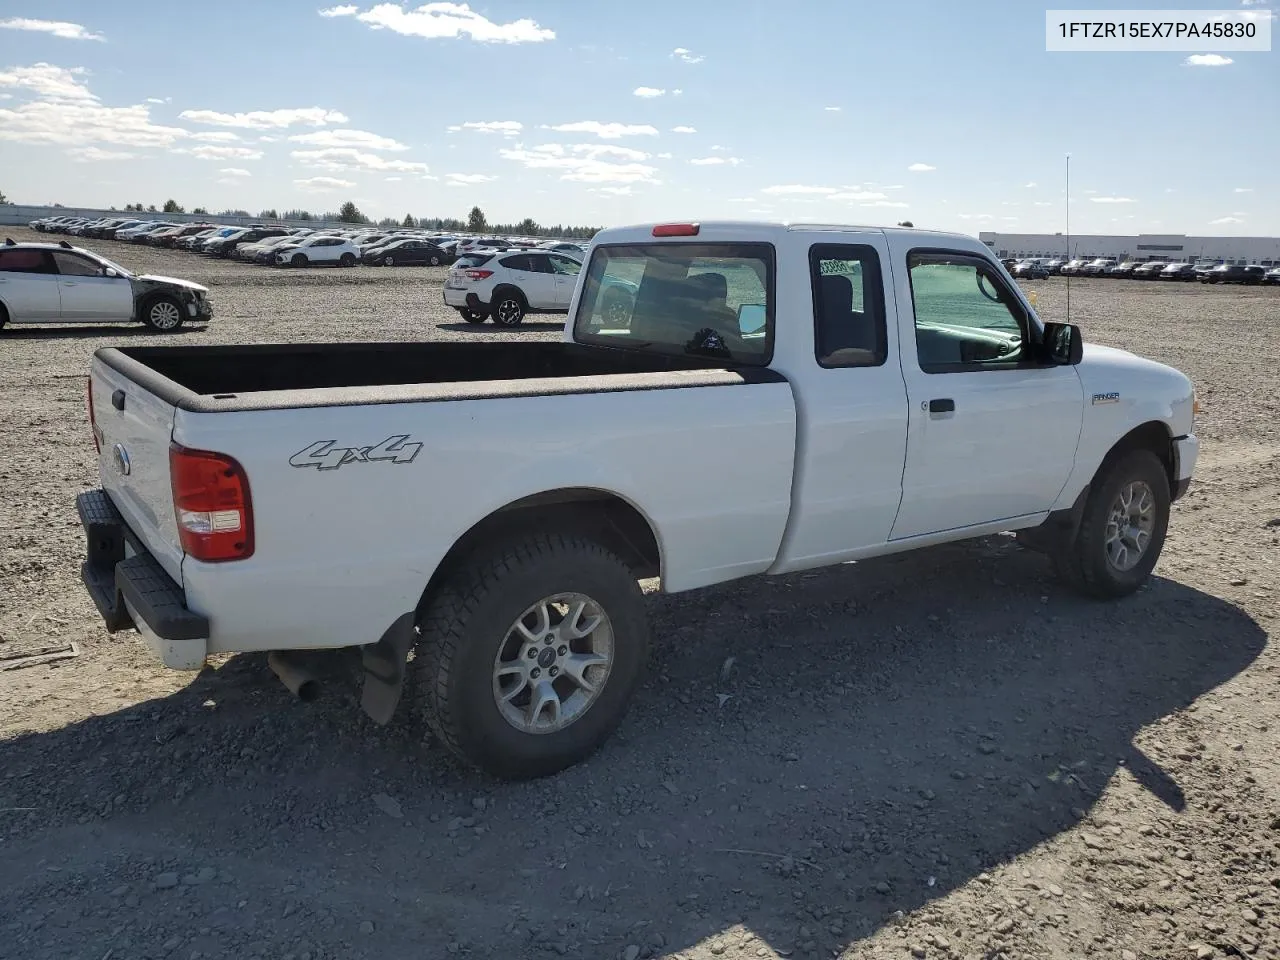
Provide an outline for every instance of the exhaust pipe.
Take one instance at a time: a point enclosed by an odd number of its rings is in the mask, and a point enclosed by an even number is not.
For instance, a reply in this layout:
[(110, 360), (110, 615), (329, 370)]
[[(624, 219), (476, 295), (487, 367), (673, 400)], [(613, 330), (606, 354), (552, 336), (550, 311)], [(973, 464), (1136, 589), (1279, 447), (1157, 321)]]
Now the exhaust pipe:
[(276, 651), (268, 654), (267, 662), (271, 669), (281, 681), (285, 687), (299, 699), (305, 702), (315, 701), (320, 691), (320, 682), (311, 671), (285, 653)]

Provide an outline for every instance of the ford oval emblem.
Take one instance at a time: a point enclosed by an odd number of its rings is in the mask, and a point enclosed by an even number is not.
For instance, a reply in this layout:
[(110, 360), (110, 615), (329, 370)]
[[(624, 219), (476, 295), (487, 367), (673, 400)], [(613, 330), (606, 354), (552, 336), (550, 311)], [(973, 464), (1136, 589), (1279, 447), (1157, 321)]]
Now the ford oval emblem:
[(131, 469), (131, 462), (127, 451), (122, 444), (116, 443), (113, 448), (115, 463), (118, 471), (121, 475), (126, 476), (130, 475)]

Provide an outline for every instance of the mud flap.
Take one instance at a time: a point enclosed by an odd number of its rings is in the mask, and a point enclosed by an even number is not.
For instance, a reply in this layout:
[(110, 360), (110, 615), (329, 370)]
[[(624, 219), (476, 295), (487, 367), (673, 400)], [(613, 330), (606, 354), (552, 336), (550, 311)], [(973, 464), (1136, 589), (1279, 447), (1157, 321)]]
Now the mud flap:
[(365, 673), (361, 701), (362, 708), (377, 724), (384, 725), (390, 721), (401, 697), (406, 670), (407, 657), (417, 638), (414, 612), (409, 612), (396, 619), (378, 641), (361, 647), (361, 655)]

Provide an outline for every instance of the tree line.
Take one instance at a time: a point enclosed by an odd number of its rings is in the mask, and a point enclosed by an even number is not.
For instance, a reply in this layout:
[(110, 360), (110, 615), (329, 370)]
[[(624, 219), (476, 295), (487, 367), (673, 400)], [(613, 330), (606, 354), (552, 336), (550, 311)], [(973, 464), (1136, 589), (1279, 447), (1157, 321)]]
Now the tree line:
[[(565, 237), (589, 239), (602, 228), (597, 226), (543, 225), (530, 218), (514, 223), (490, 223), (480, 207), (474, 205), (465, 219), (406, 215), (401, 219), (386, 217), (376, 221), (364, 214), (353, 201), (347, 201), (336, 210), (317, 214), (303, 209), (288, 209), (281, 212), (274, 208), (262, 209), (256, 216), (265, 220), (323, 221), (383, 227), (418, 228), (431, 230), (505, 234), (532, 237)], [(155, 204), (130, 203), (123, 206), (123, 212), (183, 214), (188, 211), (174, 199), (169, 199), (158, 210)], [(248, 218), (255, 215), (243, 209), (223, 209), (216, 216)], [(195, 207), (190, 212), (196, 215), (212, 215), (206, 207)]]

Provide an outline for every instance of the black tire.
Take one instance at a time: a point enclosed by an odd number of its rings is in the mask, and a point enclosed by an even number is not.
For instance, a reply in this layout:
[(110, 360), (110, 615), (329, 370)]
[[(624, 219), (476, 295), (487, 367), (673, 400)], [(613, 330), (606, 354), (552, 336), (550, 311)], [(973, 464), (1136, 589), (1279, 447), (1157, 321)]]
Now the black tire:
[[(1056, 572), (1069, 584), (1086, 595), (1101, 599), (1118, 598), (1134, 592), (1145, 583), (1159, 559), (1166, 537), (1171, 501), (1168, 476), (1160, 459), (1150, 450), (1135, 450), (1114, 460), (1096, 480), (1087, 499), (1078, 533), (1073, 541), (1059, 544), (1050, 554)], [(1145, 484), (1153, 498), (1153, 524), (1149, 540), (1135, 565), (1127, 570), (1118, 568), (1112, 561), (1107, 551), (1107, 535), (1110, 515), (1123, 489), (1135, 482)]]
[(144, 324), (155, 331), (167, 333), (177, 331), (185, 322), (185, 307), (177, 297), (162, 295), (153, 297), (145, 302), (141, 311), (141, 318)]
[(355, 266), (357, 262), (357, 259), (355, 255), (349, 252), (346, 252), (341, 255), (339, 262), (341, 266), (349, 268)]
[(7, 310), (1, 303), (0, 306), (0, 330), (2, 330), (8, 322), (9, 318)]
[(299, 268), (308, 265), (308, 258), (303, 253), (296, 253), (290, 258), (289, 265)]
[(383, 257), (382, 262), (384, 266), (391, 267), (395, 265), (395, 260), (393, 255), (389, 254)]
[[(649, 637), (643, 597), (633, 572), (615, 555), (591, 539), (563, 533), (530, 532), (476, 555), (447, 579), (427, 604), (419, 623), (421, 638), (410, 666), (412, 696), (433, 732), (458, 758), (502, 779), (529, 779), (553, 774), (589, 757), (617, 728), (646, 663)], [(494, 684), (494, 664), (522, 612), (546, 598), (569, 591), (589, 596), (607, 616), (612, 632), (612, 663), (598, 694), (579, 717), (555, 732), (532, 733), (519, 729), (505, 718), (497, 703)]]
[(488, 313), (483, 311), (474, 311), (468, 308), (460, 308), (458, 311), (461, 317), (467, 322), (473, 324), (483, 324), (488, 318)]
[(605, 296), (602, 308), (602, 317), (605, 323), (617, 327), (625, 326), (629, 327), (634, 306), (634, 299), (623, 290), (613, 289)]
[(505, 327), (515, 327), (522, 323), (527, 309), (523, 296), (513, 288), (500, 289), (496, 294), (490, 306), (490, 312), (495, 324)]
[(439, 266), (441, 261), (439, 255), (432, 255), (428, 260), (429, 265), (434, 267)]

